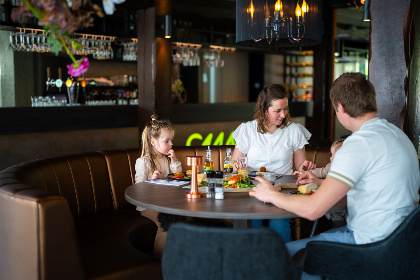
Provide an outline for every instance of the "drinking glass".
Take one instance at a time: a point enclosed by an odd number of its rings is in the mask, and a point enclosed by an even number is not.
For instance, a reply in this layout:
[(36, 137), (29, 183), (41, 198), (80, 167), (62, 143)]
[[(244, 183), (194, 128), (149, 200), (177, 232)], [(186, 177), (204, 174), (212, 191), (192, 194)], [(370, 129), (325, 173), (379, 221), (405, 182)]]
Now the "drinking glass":
[(248, 158), (246, 157), (239, 157), (238, 160), (238, 174), (241, 174), (246, 177), (248, 176)]
[(11, 32), (9, 36), (9, 44), (6, 49), (6, 50), (11, 49), (9, 48), (15, 49), (15, 47), (13, 42), (13, 38), (14, 34)]
[(24, 37), (23, 33), (21, 33), (19, 34), (20, 38), (20, 44), (18, 49), (16, 50), (19, 51), (26, 51), (26, 48), (24, 42)]

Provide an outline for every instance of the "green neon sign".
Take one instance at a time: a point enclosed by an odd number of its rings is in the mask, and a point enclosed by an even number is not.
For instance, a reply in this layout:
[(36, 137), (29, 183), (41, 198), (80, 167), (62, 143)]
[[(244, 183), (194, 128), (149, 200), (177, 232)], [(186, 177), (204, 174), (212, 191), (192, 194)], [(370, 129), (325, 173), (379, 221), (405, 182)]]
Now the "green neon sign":
[(190, 135), (187, 139), (186, 144), (186, 146), (191, 146), (192, 141), (195, 140), (203, 140), (202, 144), (200, 145), (204, 146), (215, 145), (213, 146), (228, 145), (235, 145), (235, 141), (232, 135), (235, 131), (232, 131), (227, 139), (225, 143), (224, 142), (224, 136), (225, 136), (224, 132), (220, 132), (214, 141), (212, 143), (213, 137), (213, 133), (209, 133), (204, 140), (202, 135), (198, 133), (194, 133)]

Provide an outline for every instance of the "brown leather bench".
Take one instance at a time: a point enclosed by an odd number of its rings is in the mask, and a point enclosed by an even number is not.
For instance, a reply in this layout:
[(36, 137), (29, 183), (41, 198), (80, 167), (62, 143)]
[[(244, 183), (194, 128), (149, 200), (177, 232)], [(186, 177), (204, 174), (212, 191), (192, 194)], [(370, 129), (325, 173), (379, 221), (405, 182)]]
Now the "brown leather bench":
[[(24, 163), (11, 167), (0, 172), (0, 272), (2, 278), (11, 279), (162, 279), (160, 261), (152, 256), (156, 226), (137, 211), (125, 200), (124, 192), (127, 187), (134, 184), (135, 162), (140, 155), (139, 149), (116, 150), (91, 152), (81, 154), (42, 159)], [(187, 155), (199, 155), (205, 157), (207, 146), (175, 147), (177, 157), (181, 160), (184, 170), (190, 169), (183, 160)], [(231, 146), (211, 146), (215, 170), (220, 170), (226, 155), (226, 148)], [(313, 159), (320, 166), (329, 162), (329, 156), (323, 155), (324, 149), (307, 148), (308, 159)]]

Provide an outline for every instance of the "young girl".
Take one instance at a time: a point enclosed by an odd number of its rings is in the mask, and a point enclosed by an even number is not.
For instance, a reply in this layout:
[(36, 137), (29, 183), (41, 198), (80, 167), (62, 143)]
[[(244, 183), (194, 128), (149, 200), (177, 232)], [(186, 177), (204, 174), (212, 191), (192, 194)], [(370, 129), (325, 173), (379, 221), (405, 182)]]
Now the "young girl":
[[(337, 140), (339, 141), (335, 141), (331, 146), (330, 150), (331, 152), (330, 163), (329, 163), (324, 167), (320, 168), (316, 168), (312, 170), (309, 170), (309, 172), (313, 173), (315, 176), (321, 179), (326, 178), (327, 175), (329, 171), (334, 158), (335, 153), (340, 149), (342, 145), (344, 140)], [(304, 171), (296, 171), (292, 174), (295, 175), (300, 175), (304, 173)], [(320, 185), (320, 184), (321, 183), (317, 184)]]
[[(136, 183), (147, 181), (153, 179), (163, 178), (167, 177), (169, 173), (173, 173), (176, 171), (182, 171), (181, 162), (178, 161), (172, 148), (173, 145), (174, 131), (170, 122), (165, 120), (157, 120), (156, 116), (152, 114), (152, 121), (145, 126), (142, 135), (142, 152), (141, 157), (137, 159), (135, 166), (136, 173), (135, 178)], [(141, 211), (142, 215), (150, 219), (156, 224), (158, 228), (155, 239), (154, 250), (154, 256), (161, 258), (166, 239), (167, 229), (170, 222), (187, 220), (185, 217), (160, 213), (139, 207), (136, 209)]]
[[(335, 155), (338, 150), (342, 147), (343, 143), (344, 140), (340, 140), (333, 142), (330, 149), (331, 153), (330, 162), (325, 167), (312, 169), (309, 172), (313, 173), (315, 176), (321, 179), (326, 178), (329, 171)], [(332, 221), (334, 227), (340, 227), (346, 225), (345, 218), (347, 215), (347, 210), (343, 210), (345, 211), (338, 212), (334, 212), (329, 214), (325, 214), (326, 217)], [(292, 174), (295, 175), (300, 175), (304, 172), (302, 171), (296, 171)], [(320, 181), (316, 184), (320, 185), (322, 181)]]

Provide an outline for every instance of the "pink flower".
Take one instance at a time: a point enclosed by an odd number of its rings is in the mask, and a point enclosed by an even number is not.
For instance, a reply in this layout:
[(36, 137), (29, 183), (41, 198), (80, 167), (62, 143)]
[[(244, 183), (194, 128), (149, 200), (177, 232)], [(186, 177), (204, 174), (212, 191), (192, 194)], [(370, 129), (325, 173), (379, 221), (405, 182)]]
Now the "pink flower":
[[(87, 71), (89, 66), (88, 57), (87, 59), (86, 57), (81, 60), (78, 60), (76, 64), (74, 63), (67, 65), (68, 70), (68, 74), (74, 77), (77, 77), (81, 75)], [(75, 65), (78, 65), (76, 68)]]

